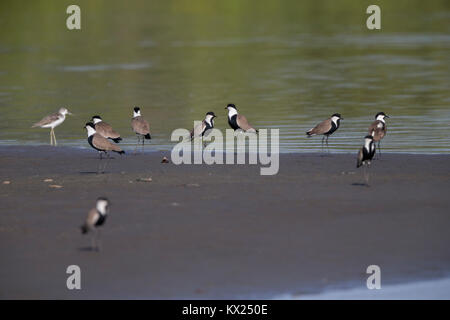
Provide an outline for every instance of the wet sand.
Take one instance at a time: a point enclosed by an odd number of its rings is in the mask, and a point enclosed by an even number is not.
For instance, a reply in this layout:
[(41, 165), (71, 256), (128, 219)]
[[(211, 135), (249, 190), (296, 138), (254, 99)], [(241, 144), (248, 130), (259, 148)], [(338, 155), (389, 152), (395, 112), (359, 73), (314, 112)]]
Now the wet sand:
[[(284, 154), (280, 155), (280, 170), (276, 176), (259, 176), (260, 165), (185, 165), (161, 164), (162, 156), (170, 157), (169, 151), (135, 155), (116, 156), (110, 163), (105, 174), (96, 174), (98, 155), (90, 150), (60, 147), (1, 146), (0, 154), (0, 299), (29, 298), (139, 298), (162, 299), (187, 298), (270, 298), (286, 294), (300, 296), (334, 288), (365, 288), (367, 266), (374, 264), (381, 266), (382, 285), (446, 277), (450, 270), (450, 217), (450, 155), (430, 155), (384, 154), (382, 160), (373, 162), (371, 187), (363, 186), (361, 172), (355, 168), (355, 154)], [(102, 231), (103, 249), (100, 253), (89, 251), (90, 238), (81, 235), (79, 227), (98, 196), (107, 196), (112, 202), (110, 214)], [(66, 285), (66, 267), (73, 264), (81, 267), (81, 290), (67, 290)], [(136, 180), (152, 177), (152, 182), (140, 182)], [(63, 188), (50, 188), (50, 183)]]

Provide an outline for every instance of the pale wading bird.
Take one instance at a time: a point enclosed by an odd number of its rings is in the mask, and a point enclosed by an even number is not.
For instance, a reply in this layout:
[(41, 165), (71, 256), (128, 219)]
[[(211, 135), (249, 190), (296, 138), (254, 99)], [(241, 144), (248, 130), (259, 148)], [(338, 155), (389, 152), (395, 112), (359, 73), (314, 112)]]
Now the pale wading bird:
[(380, 158), (381, 156), (381, 151), (380, 142), (384, 137), (386, 135), (387, 129), (385, 118), (390, 118), (384, 112), (380, 112), (376, 114), (375, 119), (376, 119), (370, 126), (368, 131), (369, 133), (373, 138), (374, 142), (378, 142), (378, 152)]
[(373, 137), (370, 135), (365, 136), (365, 141), (363, 147), (359, 150), (357, 158), (357, 168), (358, 168), (363, 165), (364, 171), (364, 177), (367, 187), (369, 184), (369, 177), (368, 168), (370, 168), (371, 162), (375, 154), (375, 145)]
[(201, 137), (202, 138), (208, 136), (211, 131), (214, 127), (214, 120), (217, 116), (212, 112), (207, 112), (205, 118), (202, 122), (198, 124), (191, 130), (190, 135), (191, 140), (197, 138)]
[(81, 227), (82, 234), (87, 234), (85, 233), (92, 232), (91, 245), (91, 249), (94, 250), (100, 251), (101, 247), (100, 236), (100, 231), (99, 227), (104, 224), (108, 213), (110, 204), (108, 199), (104, 197), (99, 197), (96, 202), (96, 207), (91, 209), (88, 214), (87, 218), (85, 222)]
[(60, 108), (58, 112), (47, 116), (42, 119), (42, 120), (36, 123), (32, 126), (32, 128), (37, 127), (46, 128), (50, 128), (50, 144), (55, 146), (57, 145), (56, 138), (54, 131), (54, 128), (63, 123), (65, 119), (67, 114), (72, 115), (66, 108)]
[(96, 132), (98, 133), (105, 138), (113, 140), (115, 143), (119, 143), (122, 139), (119, 133), (114, 130), (113, 130), (112, 126), (105, 122), (104, 122), (100, 116), (96, 115), (97, 116), (93, 116), (91, 121), (93, 122)]
[(329, 152), (328, 145), (328, 139), (331, 134), (332, 134), (339, 128), (340, 124), (340, 120), (344, 119), (339, 113), (335, 113), (329, 118), (323, 121), (318, 124), (313, 128), (306, 132), (307, 137), (310, 137), (314, 135), (323, 135), (322, 142), (322, 150), (323, 152), (323, 147), (324, 141), (326, 138), (326, 143), (327, 149)]
[(259, 132), (258, 131), (250, 125), (248, 121), (244, 115), (238, 114), (236, 106), (233, 104), (229, 104), (224, 108), (228, 110), (228, 122), (231, 128), (236, 131), (240, 129), (244, 132), (255, 133)]
[(135, 107), (133, 111), (133, 117), (131, 121), (132, 128), (135, 133), (136, 133), (138, 140), (134, 153), (136, 153), (138, 145), (139, 145), (140, 141), (141, 138), (142, 140), (142, 151), (144, 148), (144, 143), (145, 139), (151, 139), (149, 124), (141, 115), (141, 112), (139, 107)]
[[(88, 142), (91, 146), (93, 148), (98, 151), (100, 156), (100, 160), (98, 168), (97, 173), (100, 172), (102, 157), (102, 153), (106, 154), (109, 161), (109, 151), (116, 152), (120, 154), (126, 153), (118, 146), (114, 144), (96, 132), (93, 122), (88, 122), (85, 126), (88, 136)], [(104, 173), (106, 166), (108, 162), (105, 160), (105, 164), (101, 172)]]

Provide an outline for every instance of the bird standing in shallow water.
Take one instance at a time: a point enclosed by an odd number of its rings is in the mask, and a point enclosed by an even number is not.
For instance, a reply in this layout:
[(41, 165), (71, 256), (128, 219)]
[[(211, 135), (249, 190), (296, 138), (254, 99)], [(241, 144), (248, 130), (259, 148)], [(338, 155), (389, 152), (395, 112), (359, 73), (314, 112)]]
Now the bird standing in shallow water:
[(314, 135), (323, 135), (322, 142), (322, 150), (323, 152), (323, 147), (324, 141), (326, 138), (326, 143), (327, 149), (329, 152), (328, 143), (328, 139), (331, 134), (332, 134), (339, 128), (340, 124), (340, 120), (344, 120), (343, 119), (339, 113), (334, 113), (330, 118), (325, 120), (318, 124), (313, 128), (309, 130), (306, 133), (308, 138)]
[(384, 137), (386, 135), (387, 129), (385, 118), (390, 118), (384, 112), (380, 112), (376, 114), (375, 119), (376, 119), (371, 125), (368, 130), (369, 134), (373, 137), (374, 142), (378, 142), (378, 152), (380, 159), (381, 157), (381, 151), (380, 142)]
[[(109, 151), (116, 152), (120, 154), (126, 153), (118, 146), (112, 143), (107, 139), (102, 136), (96, 132), (93, 122), (88, 122), (85, 126), (88, 136), (88, 142), (91, 146), (93, 148), (99, 152), (100, 158), (99, 166), (97, 172), (100, 172), (102, 157), (102, 153), (106, 154), (109, 161)], [(101, 172), (104, 173), (108, 162), (106, 161), (104, 166)]]
[(99, 227), (104, 224), (108, 213), (110, 204), (108, 199), (104, 197), (99, 197), (96, 202), (96, 207), (91, 209), (88, 214), (87, 218), (85, 222), (81, 227), (82, 235), (92, 231), (91, 245), (91, 249), (94, 250), (100, 251), (101, 247), (100, 236), (100, 231)]
[(150, 131), (149, 127), (149, 123), (141, 116), (141, 112), (139, 107), (135, 107), (133, 111), (133, 117), (131, 121), (132, 128), (133, 130), (136, 134), (138, 138), (138, 141), (134, 153), (136, 153), (141, 137), (142, 139), (142, 150), (144, 150), (144, 143), (145, 139), (151, 139)]
[(120, 136), (121, 135), (114, 130), (113, 130), (112, 126), (105, 122), (104, 122), (100, 116), (96, 115), (97, 116), (93, 116), (91, 121), (93, 122), (95, 130), (98, 133), (105, 138), (113, 140), (115, 143), (119, 143), (122, 139)]
[(365, 137), (365, 141), (363, 147), (359, 150), (357, 158), (357, 168), (358, 168), (363, 165), (364, 171), (364, 176), (366, 183), (367, 187), (369, 184), (369, 177), (368, 168), (370, 168), (371, 162), (375, 154), (375, 145), (373, 137), (369, 135)]
[(46, 128), (50, 128), (50, 144), (55, 146), (57, 145), (56, 138), (54, 131), (54, 128), (61, 124), (65, 119), (67, 114), (72, 115), (66, 108), (60, 108), (58, 112), (47, 116), (45, 117), (40, 121), (36, 123), (32, 126), (32, 128), (37, 127)]
[(244, 115), (238, 114), (236, 106), (233, 104), (229, 104), (224, 108), (228, 110), (228, 122), (231, 128), (236, 131), (236, 130), (240, 129), (244, 132), (257, 133), (258, 131), (250, 125), (248, 121)]

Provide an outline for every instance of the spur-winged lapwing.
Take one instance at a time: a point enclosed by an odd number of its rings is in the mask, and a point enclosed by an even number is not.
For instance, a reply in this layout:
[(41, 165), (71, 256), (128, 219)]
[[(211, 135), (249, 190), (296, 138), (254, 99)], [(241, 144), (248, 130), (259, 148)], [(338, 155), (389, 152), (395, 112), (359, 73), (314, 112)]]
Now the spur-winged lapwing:
[(65, 119), (67, 114), (72, 115), (66, 108), (60, 108), (58, 112), (53, 114), (51, 114), (45, 117), (40, 121), (34, 124), (32, 127), (50, 128), (50, 141), (51, 145), (57, 145), (56, 138), (54, 131), (54, 128), (61, 124)]
[(133, 117), (131, 121), (132, 128), (133, 130), (136, 134), (138, 139), (137, 144), (135, 150), (135, 154), (140, 141), (141, 138), (142, 140), (142, 150), (144, 147), (144, 143), (145, 139), (151, 139), (149, 123), (141, 116), (141, 112), (139, 107), (135, 107), (133, 111)]
[(357, 158), (357, 168), (358, 168), (363, 165), (364, 171), (364, 176), (366, 183), (366, 185), (369, 185), (369, 176), (366, 167), (370, 168), (371, 162), (375, 154), (375, 145), (373, 137), (370, 135), (365, 136), (365, 141), (363, 147), (359, 150)]
[(119, 133), (114, 130), (113, 130), (112, 126), (105, 122), (104, 122), (100, 116), (96, 115), (97, 116), (93, 116), (91, 121), (94, 123), (94, 127), (97, 133), (98, 133), (105, 138), (113, 140), (115, 143), (119, 143), (122, 139)]
[[(126, 153), (118, 146), (114, 144), (96, 132), (94, 124), (92, 122), (88, 122), (85, 126), (88, 136), (88, 142), (91, 146), (93, 148), (98, 151), (100, 156), (100, 160), (98, 169), (98, 173), (100, 171), (102, 158), (102, 153), (106, 154), (109, 160), (109, 156), (108, 152), (111, 151), (116, 152), (120, 154)], [(104, 166), (101, 172), (105, 172), (107, 161), (106, 161)]]
[(387, 129), (385, 118), (390, 118), (384, 112), (380, 112), (376, 114), (375, 119), (376, 119), (370, 126), (368, 131), (369, 133), (373, 138), (374, 142), (378, 142), (378, 152), (380, 158), (381, 156), (381, 151), (380, 142), (384, 137), (386, 135)]
[(100, 236), (100, 231), (99, 227), (104, 224), (107, 217), (107, 212), (108, 214), (110, 204), (108, 199), (104, 197), (99, 197), (96, 202), (96, 207), (91, 209), (88, 214), (87, 218), (85, 222), (81, 227), (82, 234), (87, 234), (85, 233), (92, 232), (91, 245), (91, 249), (94, 250), (100, 251), (101, 247)]
[(206, 136), (210, 133), (210, 129), (214, 129), (214, 120), (217, 116), (212, 112), (207, 112), (204, 120), (193, 128), (190, 133), (190, 138), (192, 139), (200, 137)]
[(259, 131), (257, 130), (251, 126), (245, 116), (238, 114), (236, 106), (233, 104), (229, 104), (224, 108), (228, 110), (228, 122), (231, 128), (235, 131), (239, 129), (245, 132), (256, 133)]
[(339, 113), (335, 113), (329, 118), (323, 121), (318, 124), (313, 128), (306, 132), (308, 138), (314, 135), (323, 135), (322, 142), (322, 150), (323, 152), (323, 147), (324, 141), (326, 138), (326, 143), (327, 149), (329, 152), (328, 145), (328, 139), (331, 134), (332, 134), (339, 128), (340, 124), (340, 120), (344, 119)]

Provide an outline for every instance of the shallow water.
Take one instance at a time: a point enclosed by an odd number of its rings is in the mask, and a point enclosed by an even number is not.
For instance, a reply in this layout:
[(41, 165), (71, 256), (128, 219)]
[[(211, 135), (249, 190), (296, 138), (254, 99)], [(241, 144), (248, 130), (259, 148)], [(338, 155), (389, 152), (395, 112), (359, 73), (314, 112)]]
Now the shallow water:
[(389, 152), (430, 153), (450, 153), (450, 3), (446, 1), (379, 1), (382, 11), (382, 31), (368, 31), (365, 25), (367, 1), (252, 1), (140, 2), (80, 1), (82, 16), (82, 31), (68, 31), (65, 26), (66, 4), (50, 1), (27, 3), (4, 1), (0, 4), (0, 144), (34, 144), (49, 143), (48, 129), (30, 129), (33, 123), (62, 106), (68, 107), (75, 115), (55, 130), (58, 142), (65, 145), (86, 146), (84, 123), (97, 113), (125, 137), (124, 145), (136, 142), (129, 125), (133, 106), (139, 105), (152, 127), (152, 148), (166, 150), (174, 145), (169, 140), (172, 129), (189, 128), (208, 111), (214, 111), (218, 116), (216, 127), (223, 130), (228, 127), (224, 108), (227, 103), (234, 103), (256, 128), (280, 128), (280, 145), (283, 152), (308, 152), (321, 150), (321, 137), (305, 138), (305, 131), (337, 111), (344, 116), (341, 127), (330, 139), (330, 147), (335, 152), (353, 152), (359, 147), (376, 112), (383, 111), (392, 117), (388, 121), (388, 134), (382, 144), (383, 150)]

